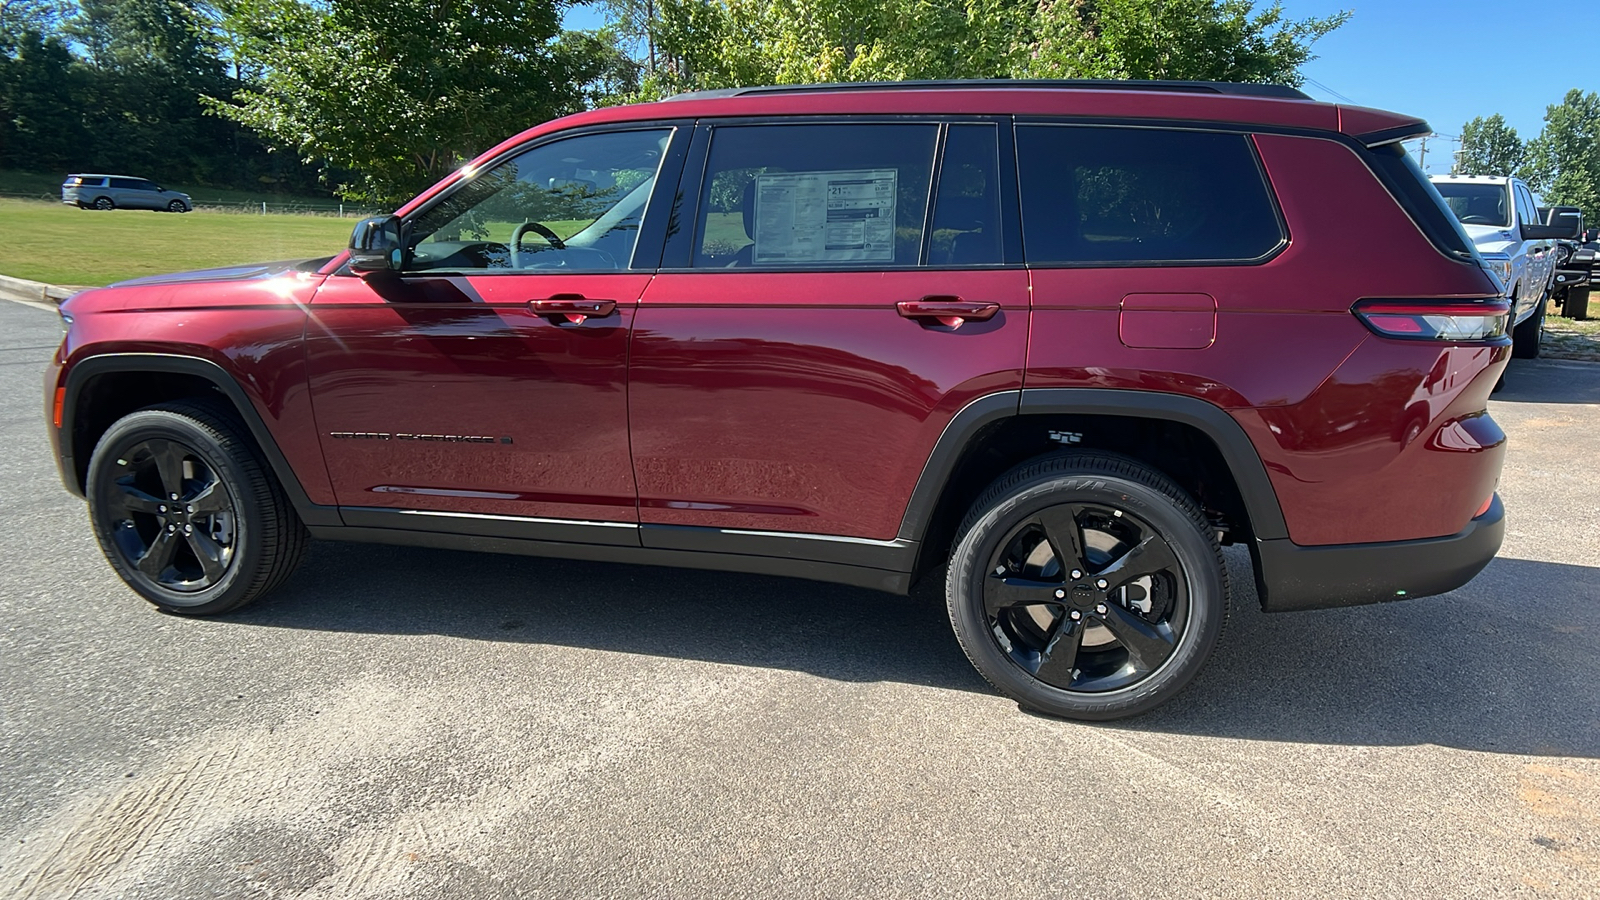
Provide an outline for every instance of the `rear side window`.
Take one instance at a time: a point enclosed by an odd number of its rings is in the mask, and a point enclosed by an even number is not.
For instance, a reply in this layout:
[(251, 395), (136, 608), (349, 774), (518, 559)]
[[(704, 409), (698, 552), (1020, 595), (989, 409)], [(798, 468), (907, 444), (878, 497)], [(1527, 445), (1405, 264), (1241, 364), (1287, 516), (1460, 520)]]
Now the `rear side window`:
[(698, 268), (856, 267), (880, 268), (918, 265), (938, 130), (931, 124), (859, 124), (733, 125), (714, 128), (703, 184), (693, 265)]
[(998, 139), (996, 126), (984, 124), (957, 124), (949, 126), (937, 189), (929, 242), (928, 263), (935, 266), (965, 266), (1003, 263), (1000, 218)]
[(143, 184), (140, 180), (127, 178), (111, 178), (111, 187), (119, 189), (139, 190), (143, 188)]
[(1109, 265), (1251, 261), (1265, 257), (1284, 241), (1283, 229), (1246, 135), (1171, 130), (1023, 124), (1016, 129), (1026, 259), (1032, 265)]

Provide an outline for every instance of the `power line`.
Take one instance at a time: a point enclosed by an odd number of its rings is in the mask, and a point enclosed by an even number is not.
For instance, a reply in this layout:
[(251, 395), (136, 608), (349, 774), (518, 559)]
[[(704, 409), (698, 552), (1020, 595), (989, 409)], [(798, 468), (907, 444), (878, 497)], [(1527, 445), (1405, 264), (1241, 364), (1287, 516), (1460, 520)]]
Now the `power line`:
[(1306, 82), (1335, 97), (1349, 104), (1355, 104), (1356, 101), (1331, 88), (1325, 84), (1315, 79), (1309, 77), (1305, 77)]

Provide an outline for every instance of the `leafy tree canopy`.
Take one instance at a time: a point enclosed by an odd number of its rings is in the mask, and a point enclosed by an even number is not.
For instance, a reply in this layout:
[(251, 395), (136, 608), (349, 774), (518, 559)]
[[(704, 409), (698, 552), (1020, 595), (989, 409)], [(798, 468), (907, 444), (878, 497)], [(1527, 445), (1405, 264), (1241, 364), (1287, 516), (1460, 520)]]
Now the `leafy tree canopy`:
[(630, 27), (649, 36), (653, 66), (640, 97), (646, 98), (676, 91), (762, 84), (950, 78), (1045, 77), (1176, 79), (1300, 83), (1299, 67), (1312, 58), (1311, 44), (1347, 21), (1349, 13), (1299, 20), (1287, 20), (1278, 2), (1257, 12), (1254, 0), (712, 0), (652, 0), (653, 18), (640, 26), (636, 9)]
[(1488, 175), (1503, 176), (1517, 172), (1526, 154), (1526, 147), (1514, 128), (1508, 126), (1502, 114), (1495, 114), (1486, 118), (1477, 117), (1462, 126), (1462, 149), (1452, 170), (1453, 175)]
[(1526, 164), (1520, 174), (1544, 195), (1545, 202), (1551, 205), (1568, 205), (1581, 207), (1586, 222), (1600, 221), (1600, 94), (1573, 89), (1568, 92), (1561, 103), (1547, 107), (1544, 127), (1539, 137), (1528, 143)]
[(260, 81), (235, 94), (230, 103), (218, 97), (212, 109), (258, 131), (277, 147), (291, 148), (306, 160), (324, 160), (358, 174), (338, 191), (348, 198), (379, 202), (402, 201), (520, 128), (581, 109), (592, 91), (631, 87), (631, 69), (600, 34), (562, 33), (556, 0), (239, 0), (224, 23), (244, 56), (262, 71)]

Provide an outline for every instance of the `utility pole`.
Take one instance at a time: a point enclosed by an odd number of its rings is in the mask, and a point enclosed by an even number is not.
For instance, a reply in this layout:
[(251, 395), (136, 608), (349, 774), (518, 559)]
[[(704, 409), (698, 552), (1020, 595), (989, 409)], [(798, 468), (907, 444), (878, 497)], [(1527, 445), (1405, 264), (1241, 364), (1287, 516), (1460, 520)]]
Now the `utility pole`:
[(1423, 136), (1420, 141), (1419, 160), (1419, 167), (1426, 173), (1426, 165), (1427, 143), (1430, 136)]

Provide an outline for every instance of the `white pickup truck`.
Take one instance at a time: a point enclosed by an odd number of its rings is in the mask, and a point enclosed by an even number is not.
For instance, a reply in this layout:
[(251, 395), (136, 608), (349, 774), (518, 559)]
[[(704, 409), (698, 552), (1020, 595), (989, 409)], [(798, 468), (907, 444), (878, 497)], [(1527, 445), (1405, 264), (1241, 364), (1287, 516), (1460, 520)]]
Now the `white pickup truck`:
[(1537, 199), (1526, 183), (1510, 176), (1434, 175), (1430, 179), (1502, 283), (1514, 306), (1513, 355), (1521, 359), (1538, 357), (1546, 307), (1555, 267), (1557, 239), (1571, 237), (1569, 227), (1546, 225), (1539, 216)]

